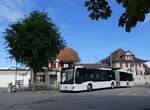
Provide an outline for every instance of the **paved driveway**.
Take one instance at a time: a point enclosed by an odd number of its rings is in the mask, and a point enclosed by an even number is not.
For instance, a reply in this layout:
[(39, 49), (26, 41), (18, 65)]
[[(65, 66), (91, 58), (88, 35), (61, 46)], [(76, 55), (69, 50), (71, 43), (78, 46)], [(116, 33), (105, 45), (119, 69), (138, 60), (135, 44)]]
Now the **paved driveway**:
[(20, 110), (18, 109), (25, 110), (150, 110), (150, 88), (148, 87), (134, 87), (132, 88), (127, 88), (107, 89), (99, 90), (91, 92), (71, 93), (62, 93), (54, 91), (52, 92), (46, 91), (42, 91), (30, 92), (30, 91), (14, 93), (9, 93), (2, 91), (0, 93), (0, 109), (3, 110)]

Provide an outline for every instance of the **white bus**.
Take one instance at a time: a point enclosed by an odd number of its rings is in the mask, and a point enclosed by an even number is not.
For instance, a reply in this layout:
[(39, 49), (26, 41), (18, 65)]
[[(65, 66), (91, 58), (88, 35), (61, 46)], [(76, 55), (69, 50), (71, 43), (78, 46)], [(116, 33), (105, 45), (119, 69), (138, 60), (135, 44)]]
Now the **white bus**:
[(94, 89), (107, 88), (111, 88), (123, 86), (127, 86), (128, 87), (132, 85), (133, 77), (131, 73), (109, 69), (103, 68), (98, 69), (94, 69), (86, 68), (81, 66), (77, 66), (73, 68), (66, 68), (62, 69), (61, 76), (60, 91), (83, 91), (87, 90), (90, 91)]

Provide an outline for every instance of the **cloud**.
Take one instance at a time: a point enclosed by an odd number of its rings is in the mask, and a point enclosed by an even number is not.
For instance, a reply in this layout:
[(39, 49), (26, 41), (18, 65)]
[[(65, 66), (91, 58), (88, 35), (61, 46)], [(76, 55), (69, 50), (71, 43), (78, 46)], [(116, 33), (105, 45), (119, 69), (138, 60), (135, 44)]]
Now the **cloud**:
[(19, 18), (22, 18), (23, 16), (23, 15), (19, 10), (17, 7), (17, 2), (16, 1), (8, 0), (4, 0), (0, 1), (0, 18), (3, 20), (14, 21)]
[(5, 30), (6, 29), (2, 26), (0, 26), (0, 33), (3, 33)]
[(18, 18), (21, 18), (22, 16), (22, 14), (20, 12), (9, 7), (4, 6), (0, 5), (0, 11), (1, 9), (0, 16), (1, 18), (6, 19), (10, 21), (14, 21)]
[(32, 0), (0, 0), (0, 19), (2, 19), (10, 21), (17, 21), (15, 20), (21, 18), (25, 15), (23, 14), (29, 11), (33, 8), (35, 8), (34, 4)]
[(9, 23), (14, 22), (19, 19), (24, 17), (24, 15), (29, 13), (32, 9), (33, 8), (35, 8), (35, 6), (32, 0), (0, 0), (0, 35), (3, 31), (4, 33), (5, 28), (7, 27)]

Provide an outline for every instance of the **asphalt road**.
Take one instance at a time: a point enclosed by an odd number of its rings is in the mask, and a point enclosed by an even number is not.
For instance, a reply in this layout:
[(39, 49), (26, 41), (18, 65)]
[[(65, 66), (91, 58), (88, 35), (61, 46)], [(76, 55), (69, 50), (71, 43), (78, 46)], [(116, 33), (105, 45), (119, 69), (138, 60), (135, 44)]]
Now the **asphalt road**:
[(98, 90), (90, 92), (70, 93), (63, 93), (52, 91), (54, 92), (43, 91), (33, 92), (25, 91), (27, 92), (9, 93), (2, 91), (0, 91), (0, 110), (150, 110), (150, 87), (146, 86), (147, 87), (138, 87), (126, 88), (108, 89)]

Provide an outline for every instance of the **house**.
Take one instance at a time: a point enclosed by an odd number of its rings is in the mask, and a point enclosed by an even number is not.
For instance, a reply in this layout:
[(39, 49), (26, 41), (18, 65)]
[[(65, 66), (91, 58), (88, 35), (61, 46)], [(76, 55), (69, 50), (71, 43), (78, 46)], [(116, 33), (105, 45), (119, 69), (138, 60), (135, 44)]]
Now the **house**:
[(150, 60), (149, 60), (145, 62), (144, 66), (145, 70), (145, 74), (148, 75), (150, 75)]
[(133, 72), (135, 76), (136, 75), (145, 75), (145, 71), (144, 64), (145, 60), (140, 59), (135, 56), (132, 52), (128, 50), (129, 51), (126, 51), (122, 49), (119, 49), (113, 52), (107, 57), (100, 61), (101, 64), (106, 64), (110, 66), (112, 68), (119, 68), (124, 70)]
[(67, 67), (71, 67), (75, 65), (76, 63), (80, 61), (79, 55), (78, 54), (74, 49), (67, 47), (62, 49), (61, 49), (56, 59), (53, 61), (49, 63), (49, 67), (50, 69), (54, 69), (61, 70), (61, 68)]
[(8, 83), (10, 83), (10, 82), (15, 85), (15, 83), (16, 83), (20, 82), (21, 84), (21, 86), (25, 87), (29, 87), (29, 81), (31, 72), (30, 72), (29, 68), (17, 68), (17, 69), (14, 67), (10, 67), (12, 68), (0, 68), (0, 87), (4, 88), (8, 87)]
[[(49, 68), (47, 73), (43, 72), (38, 72), (37, 74), (36, 81), (36, 85), (38, 89), (47, 89), (47, 87), (50, 88), (57, 89), (60, 82), (60, 72), (61, 68), (67, 67), (71, 67), (75, 65), (76, 63), (80, 61), (80, 59), (77, 52), (73, 49), (68, 47), (65, 48), (60, 50), (59, 54), (58, 54), (56, 59), (52, 62), (49, 63)], [(8, 87), (8, 83), (12, 82), (15, 86), (16, 81), (21, 81), (23, 87), (28, 87), (30, 86), (30, 82), (32, 83), (31, 79), (32, 77), (31, 70), (28, 68), (17, 68), (17, 70), (14, 66), (13, 68), (0, 68), (0, 87), (4, 87), (4, 88)]]
[(150, 60), (148, 60), (144, 63), (150, 68)]
[(46, 76), (47, 75), (41, 72), (42, 73), (38, 73), (37, 78), (38, 76), (38, 82), (41, 84), (42, 83), (46, 85), (47, 81), (46, 83), (47, 77), (48, 77), (49, 82), (51, 87), (55, 89), (57, 89), (59, 85), (60, 81), (60, 77), (61, 69), (67, 67), (73, 67), (76, 63), (80, 61), (79, 55), (78, 54), (74, 49), (67, 47), (62, 49), (61, 49), (59, 53), (56, 58), (56, 59), (49, 63), (49, 70), (48, 72), (49, 76)]

